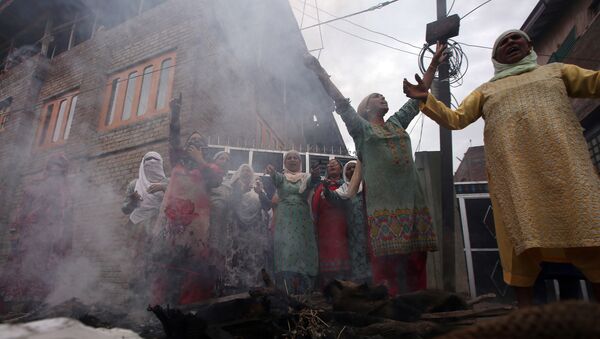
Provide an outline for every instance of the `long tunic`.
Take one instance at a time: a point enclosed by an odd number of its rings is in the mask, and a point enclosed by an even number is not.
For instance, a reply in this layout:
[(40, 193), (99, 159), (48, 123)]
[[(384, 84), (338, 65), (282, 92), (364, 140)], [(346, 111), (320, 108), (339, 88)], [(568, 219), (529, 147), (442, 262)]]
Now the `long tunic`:
[(337, 103), (337, 111), (341, 116), (354, 140), (359, 157), (362, 160), (365, 186), (367, 215), (370, 245), (373, 255), (379, 256), (436, 250), (436, 237), (423, 192), (418, 180), (412, 153), (410, 138), (405, 129), (418, 112), (418, 104), (416, 100), (409, 100), (402, 108), (388, 119), (384, 125), (373, 125), (358, 115), (348, 102)]
[(307, 199), (311, 188), (315, 186), (313, 181), (309, 182), (309, 186), (303, 193), (299, 193), (300, 181), (293, 183), (287, 180), (284, 175), (277, 173), (273, 176), (279, 199), (274, 234), (274, 263), (276, 272), (294, 272), (316, 277), (318, 270), (318, 254), (314, 228)]
[[(319, 184), (315, 190), (313, 198), (312, 210), (315, 217), (315, 224), (317, 229), (319, 257), (319, 270), (321, 274), (332, 273), (326, 277), (335, 277), (339, 279), (344, 278), (344, 272), (350, 271), (350, 258), (348, 242), (348, 226), (344, 209), (342, 205), (329, 202), (322, 193), (325, 190), (334, 190), (338, 188), (343, 184), (343, 180), (328, 180), (324, 183)], [(323, 186), (327, 183), (327, 187)]]
[(347, 234), (352, 276), (352, 280), (358, 282), (365, 282), (370, 281), (371, 272), (368, 260), (367, 241), (367, 228), (364, 210), (364, 201), (363, 192), (360, 192), (353, 197), (348, 199), (342, 199), (337, 192), (333, 191), (326, 195), (327, 199), (335, 204), (341, 204), (345, 212), (348, 230)]
[[(550, 249), (600, 246), (600, 181), (592, 164), (579, 122), (570, 105), (569, 97), (600, 97), (600, 72), (585, 70), (573, 65), (553, 63), (522, 74), (483, 84), (469, 95), (455, 111), (449, 109), (430, 95), (421, 108), (425, 114), (446, 128), (461, 129), (483, 116), (485, 120), (484, 136), (487, 171), (501, 258), (504, 266), (510, 266), (514, 257), (529, 249)], [(557, 251), (541, 251), (541, 260), (551, 259)]]

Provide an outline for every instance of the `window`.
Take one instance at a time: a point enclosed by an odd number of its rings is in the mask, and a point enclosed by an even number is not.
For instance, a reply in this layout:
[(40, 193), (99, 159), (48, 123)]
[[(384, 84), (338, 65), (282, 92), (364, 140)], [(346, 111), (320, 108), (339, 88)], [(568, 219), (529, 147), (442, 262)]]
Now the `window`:
[(175, 59), (174, 53), (169, 53), (137, 65), (112, 75), (109, 79), (100, 121), (100, 129), (108, 129), (117, 127), (143, 119), (147, 117), (168, 112), (168, 101), (171, 96), (174, 73)]
[(43, 147), (61, 143), (68, 139), (72, 125), (78, 97), (78, 93), (73, 92), (47, 102), (41, 107), (40, 121), (36, 137), (36, 146)]

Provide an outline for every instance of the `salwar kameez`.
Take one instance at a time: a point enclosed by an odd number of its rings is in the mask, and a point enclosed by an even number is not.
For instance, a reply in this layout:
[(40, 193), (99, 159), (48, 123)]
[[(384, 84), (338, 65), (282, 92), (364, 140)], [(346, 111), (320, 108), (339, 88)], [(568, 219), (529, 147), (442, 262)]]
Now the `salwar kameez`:
[(319, 259), (319, 271), (320, 281), (323, 286), (333, 279), (346, 279), (350, 278), (350, 256), (348, 242), (348, 226), (343, 205), (330, 202), (323, 193), (324, 189), (332, 191), (338, 188), (344, 183), (343, 180), (335, 180), (327, 179), (326, 181), (318, 185), (313, 196), (312, 210), (314, 215), (317, 232)]
[(426, 102), (421, 104), (421, 110), (432, 119), (449, 129), (462, 129), (482, 116), (485, 120), (484, 136), (487, 170), (498, 244), (505, 282), (510, 285), (524, 287), (532, 286), (540, 270), (539, 262), (569, 262), (577, 266), (591, 282), (600, 282), (600, 180), (591, 161), (578, 119), (572, 110), (569, 97), (600, 97), (600, 72), (587, 70), (571, 65), (552, 63), (527, 72), (483, 84), (469, 95), (456, 110), (451, 110), (429, 95)]
[[(336, 103), (337, 111), (341, 116), (354, 140), (359, 157), (363, 165), (369, 244), (374, 283), (387, 285), (389, 291), (392, 295), (398, 293), (400, 284), (396, 269), (392, 267), (406, 261), (402, 256), (412, 253), (432, 251), (436, 249), (436, 238), (432, 222), (422, 189), (416, 173), (409, 136), (405, 129), (418, 112), (418, 104), (416, 100), (410, 100), (382, 125), (371, 124), (357, 114), (347, 101)], [(419, 285), (418, 290), (427, 286)], [(425, 274), (424, 269), (418, 274)], [(423, 266), (419, 264), (415, 269)], [(384, 260), (380, 257), (389, 257)]]
[(275, 270), (282, 278), (297, 276), (293, 279), (301, 287), (310, 288), (311, 282), (318, 273), (318, 253), (314, 226), (311, 216), (308, 201), (309, 190), (317, 183), (309, 179), (308, 187), (300, 193), (301, 181), (291, 182), (283, 174), (275, 173), (273, 177), (279, 199), (274, 232), (274, 260)]

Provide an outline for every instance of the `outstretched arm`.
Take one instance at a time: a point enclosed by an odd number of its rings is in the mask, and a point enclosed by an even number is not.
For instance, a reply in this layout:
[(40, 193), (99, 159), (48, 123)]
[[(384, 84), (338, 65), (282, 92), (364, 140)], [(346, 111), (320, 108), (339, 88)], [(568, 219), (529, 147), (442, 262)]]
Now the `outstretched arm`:
[(169, 156), (172, 168), (178, 163), (180, 155), (181, 150), (180, 129), (181, 131), (180, 122), (180, 113), (182, 97), (181, 92), (177, 98), (173, 98), (169, 103), (171, 111), (170, 115), (169, 136)]
[(332, 99), (336, 102), (347, 100), (346, 99), (339, 89), (334, 85), (329, 76), (325, 70), (314, 56), (309, 54), (305, 56), (305, 63), (306, 67), (313, 71), (319, 80), (322, 84), (325, 90)]
[(445, 61), (447, 57), (444, 53), (448, 45), (438, 42), (436, 46), (436, 51), (429, 66), (422, 79), (420, 77), (418, 74), (415, 74), (416, 85), (409, 83), (405, 77), (403, 85), (404, 92), (407, 96), (411, 98), (416, 99), (423, 101), (427, 101), (427, 96), (435, 75), (437, 68), (441, 63)]
[[(445, 61), (446, 57), (445, 52), (447, 45), (439, 42), (438, 41), (435, 54), (429, 66), (422, 79), (422, 81), (418, 75), (414, 75), (418, 82), (422, 82), (424, 88), (428, 91), (432, 83), (438, 66)], [(407, 102), (388, 120), (406, 129), (410, 123), (419, 112), (419, 101), (415, 99), (412, 99)]]
[(306, 67), (313, 71), (322, 84), (325, 90), (334, 101), (336, 107), (336, 111), (342, 118), (351, 136), (355, 138), (362, 134), (363, 129), (368, 123), (367, 121), (360, 117), (350, 105), (349, 101), (333, 83), (327, 73), (316, 58), (310, 54), (305, 57), (305, 63)]

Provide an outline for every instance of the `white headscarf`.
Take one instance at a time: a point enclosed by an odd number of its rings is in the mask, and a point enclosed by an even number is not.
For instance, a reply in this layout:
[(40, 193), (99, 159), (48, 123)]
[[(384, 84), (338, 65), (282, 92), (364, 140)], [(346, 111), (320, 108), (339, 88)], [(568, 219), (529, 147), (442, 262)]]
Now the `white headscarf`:
[[(344, 166), (343, 170), (343, 174), (344, 184), (334, 191), (343, 199), (347, 199), (351, 198), (349, 192), (351, 185), (351, 179), (347, 177), (346, 172), (347, 167), (351, 164), (356, 164), (356, 166), (354, 175), (359, 175), (359, 174), (356, 170), (360, 165), (358, 164), (356, 160), (352, 160), (347, 162)], [(361, 181), (358, 188), (358, 190), (354, 193), (356, 194), (360, 193), (362, 190), (362, 179)]]
[[(252, 188), (250, 191), (243, 193), (239, 201), (239, 205), (234, 207), (234, 211), (239, 220), (246, 225), (250, 225), (260, 220), (262, 216), (262, 208), (259, 196)], [(247, 164), (242, 164), (233, 176), (231, 182), (232, 187), (236, 181), (240, 180), (243, 168), (249, 168), (252, 174), (251, 185), (255, 181), (254, 172), (251, 166)]]
[(311, 179), (311, 175), (307, 173), (301, 171), (293, 172), (285, 167), (285, 159), (291, 154), (297, 154), (301, 163), (301, 156), (296, 150), (291, 150), (284, 154), (284, 169), (283, 173), (286, 179), (290, 182), (294, 183), (300, 181), (299, 193), (303, 193), (306, 189), (308, 185), (308, 181)]
[(492, 62), (494, 66), (494, 76), (489, 80), (492, 82), (509, 76), (516, 75), (534, 70), (538, 67), (537, 59), (537, 55), (532, 48), (529, 54), (519, 61), (512, 64), (504, 64), (499, 62), (495, 59), (496, 49), (503, 38), (512, 33), (517, 33), (524, 37), (527, 41), (531, 42), (530, 37), (523, 31), (516, 29), (512, 29), (502, 33), (495, 41), (492, 52)]
[[(144, 156), (141, 162), (135, 187), (135, 191), (141, 196), (142, 200), (137, 208), (129, 216), (130, 219), (135, 225), (158, 214), (165, 193), (161, 191), (153, 193), (148, 193), (147, 190), (153, 184), (163, 183), (166, 179), (163, 166), (163, 160), (160, 154), (156, 152), (147, 152)], [(147, 161), (145, 160), (149, 158), (154, 158), (159, 160), (151, 159)]]

